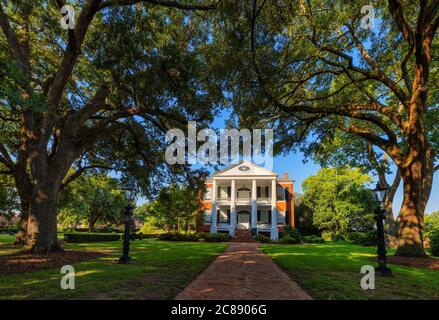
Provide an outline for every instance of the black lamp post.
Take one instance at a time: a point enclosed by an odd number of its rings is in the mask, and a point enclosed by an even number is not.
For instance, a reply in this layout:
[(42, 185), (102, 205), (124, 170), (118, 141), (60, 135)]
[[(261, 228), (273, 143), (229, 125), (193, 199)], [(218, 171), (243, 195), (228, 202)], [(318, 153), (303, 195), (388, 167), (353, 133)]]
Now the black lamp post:
[(381, 186), (377, 182), (376, 188), (372, 190), (375, 194), (375, 197), (379, 205), (375, 210), (375, 218), (377, 225), (377, 230), (378, 248), (377, 252), (378, 256), (378, 262), (379, 266), (375, 269), (378, 274), (384, 276), (393, 276), (391, 269), (387, 267), (387, 262), (385, 242), (384, 227), (384, 222), (386, 215), (386, 210), (384, 209), (383, 202), (386, 192), (388, 188)]
[(123, 245), (123, 255), (119, 259), (119, 264), (129, 264), (131, 261), (131, 257), (129, 256), (130, 236), (131, 223), (131, 219), (133, 212), (133, 208), (132, 204), (135, 198), (135, 191), (133, 187), (128, 187), (130, 188), (125, 189), (125, 196), (128, 201), (128, 205), (125, 207), (124, 214), (124, 219), (125, 225)]

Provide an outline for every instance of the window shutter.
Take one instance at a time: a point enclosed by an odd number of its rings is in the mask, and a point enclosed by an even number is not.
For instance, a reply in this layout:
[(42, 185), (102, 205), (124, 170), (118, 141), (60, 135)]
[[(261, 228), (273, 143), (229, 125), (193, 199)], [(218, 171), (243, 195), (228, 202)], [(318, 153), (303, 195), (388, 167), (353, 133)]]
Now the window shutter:
[(257, 210), (257, 221), (261, 221), (261, 211), (259, 210)]
[(261, 187), (259, 186), (257, 186), (257, 196), (258, 198), (261, 197)]
[(220, 223), (220, 211), (221, 210), (217, 209), (217, 223)]
[(217, 198), (221, 198), (221, 189), (218, 185), (217, 190)]
[(271, 210), (268, 210), (268, 224), (271, 224), (271, 220), (272, 212)]
[(227, 223), (230, 223), (230, 209), (227, 209)]
[(231, 196), (231, 187), (227, 187), (227, 194), (230, 199)]

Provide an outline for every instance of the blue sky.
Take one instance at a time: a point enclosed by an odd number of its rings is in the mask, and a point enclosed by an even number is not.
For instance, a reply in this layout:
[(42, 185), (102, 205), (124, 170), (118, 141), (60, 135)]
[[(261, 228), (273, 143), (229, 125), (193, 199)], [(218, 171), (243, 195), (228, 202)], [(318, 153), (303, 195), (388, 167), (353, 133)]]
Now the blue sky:
[[(295, 180), (294, 188), (295, 192), (302, 193), (302, 187), (301, 185), (304, 180), (311, 175), (316, 174), (321, 167), (317, 164), (310, 160), (304, 164), (304, 154), (300, 153), (294, 153), (284, 156), (276, 156), (274, 159), (273, 171), (277, 173), (282, 177), (287, 171), (290, 179)], [(439, 211), (439, 184), (437, 181), (433, 181), (433, 188), (431, 194), (431, 196), (426, 208), (426, 213), (431, 213), (435, 211)], [(394, 214), (397, 215), (402, 202), (402, 181), (395, 197), (393, 206), (394, 208)], [(212, 128), (217, 129), (225, 128), (225, 120), (229, 117), (226, 112), (216, 118), (212, 125)], [(390, 175), (388, 181), (392, 181), (393, 177)], [(276, 131), (274, 127), (274, 136), (276, 135)], [(435, 178), (439, 178), (439, 177), (436, 173)]]

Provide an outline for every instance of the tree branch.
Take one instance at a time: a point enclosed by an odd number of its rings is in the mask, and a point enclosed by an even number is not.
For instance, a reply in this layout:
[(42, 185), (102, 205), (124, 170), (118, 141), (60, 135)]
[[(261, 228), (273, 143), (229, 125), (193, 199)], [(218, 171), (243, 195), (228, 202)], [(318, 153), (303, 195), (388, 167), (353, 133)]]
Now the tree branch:
[[(78, 17), (74, 30), (70, 29), (68, 31), (68, 44), (61, 62), (55, 75), (48, 93), (48, 99), (52, 106), (52, 108), (56, 108), (58, 105), (65, 87), (71, 75), (82, 45), (84, 39), (89, 26), (96, 13), (99, 9), (102, 0), (88, 0), (85, 6)], [(61, 1), (58, 5), (62, 4)]]
[(340, 126), (338, 128), (343, 131), (352, 134), (354, 134), (361, 137), (367, 141), (379, 147), (384, 151), (391, 156), (393, 160), (397, 165), (401, 163), (404, 156), (400, 149), (396, 144), (382, 138), (374, 134), (370, 129), (357, 127), (358, 126), (351, 125), (350, 127), (346, 127)]
[(77, 111), (67, 119), (65, 129), (73, 131), (78, 128), (86, 121), (89, 119), (97, 112), (105, 106), (105, 100), (108, 96), (110, 92), (110, 88), (108, 83), (105, 83), (99, 87), (95, 94), (85, 106), (81, 109)]
[(115, 168), (107, 166), (99, 165), (90, 165), (88, 166), (80, 167), (71, 175), (65, 178), (61, 185), (61, 190), (65, 188), (71, 183), (80, 177), (86, 170), (95, 169), (99, 168), (97, 169), (111, 170)]
[(1, 162), (5, 165), (11, 170), (13, 170), (15, 166), (15, 165), (9, 154), (9, 153), (2, 143), (1, 145), (0, 143), (0, 154), (2, 155), (0, 158), (0, 162)]
[(369, 161), (371, 164), (375, 169), (378, 175), (380, 183), (383, 186), (388, 186), (388, 183), (385, 175), (385, 171), (383, 167), (379, 164), (376, 158), (376, 155), (372, 145), (370, 142), (366, 142), (367, 148), (367, 153)]
[(137, 4), (135, 3), (145, 2), (166, 7), (172, 7), (184, 10), (198, 10), (205, 11), (215, 9), (220, 1), (215, 1), (217, 2), (209, 5), (197, 5), (183, 4), (179, 1), (175, 0), (107, 0), (100, 5), (99, 9), (102, 9), (115, 6), (130, 5)]
[(6, 38), (11, 55), (16, 61), (20, 66), (25, 74), (30, 77), (31, 71), (29, 61), (24, 49), (21, 45), (16, 35), (12, 29), (9, 21), (8, 17), (4, 11), (1, 2), (0, 5), (0, 26), (4, 33)]
[(389, 10), (395, 22), (402, 34), (404, 38), (409, 45), (412, 50), (415, 45), (415, 38), (414, 33), (404, 15), (402, 1), (400, 0), (388, 0)]
[[(289, 105), (285, 105), (281, 103), (276, 100), (272, 100), (278, 108), (288, 113), (301, 111), (313, 114), (324, 114), (328, 115), (333, 114), (345, 116), (352, 118), (364, 120), (374, 124), (384, 131), (392, 143), (397, 143), (397, 138), (394, 132), (382, 119), (375, 115), (368, 113), (360, 112), (362, 107), (358, 104), (351, 104), (343, 105), (338, 107), (330, 106), (314, 106), (302, 104)], [(367, 109), (375, 110), (375, 108), (370, 107)]]

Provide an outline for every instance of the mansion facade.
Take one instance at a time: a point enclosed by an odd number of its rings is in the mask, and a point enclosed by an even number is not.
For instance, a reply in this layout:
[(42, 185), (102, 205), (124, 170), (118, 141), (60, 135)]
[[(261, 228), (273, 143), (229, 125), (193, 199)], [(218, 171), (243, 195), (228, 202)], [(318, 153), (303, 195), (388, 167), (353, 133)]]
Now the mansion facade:
[(226, 232), (233, 236), (241, 229), (249, 229), (252, 235), (264, 234), (276, 241), (286, 225), (294, 226), (294, 184), (287, 174), (280, 179), (276, 173), (246, 160), (239, 162), (213, 174), (206, 181), (206, 192), (203, 199), (204, 219), (203, 224), (199, 226), (198, 230), (213, 233)]

